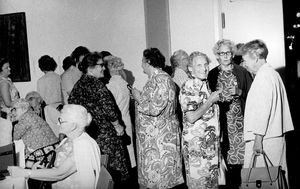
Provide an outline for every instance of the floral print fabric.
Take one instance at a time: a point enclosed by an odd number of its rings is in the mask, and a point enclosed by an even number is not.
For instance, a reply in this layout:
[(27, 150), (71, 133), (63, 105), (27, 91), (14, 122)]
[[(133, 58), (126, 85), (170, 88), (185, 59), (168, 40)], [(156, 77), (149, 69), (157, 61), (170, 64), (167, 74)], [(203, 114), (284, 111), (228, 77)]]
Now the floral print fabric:
[(140, 185), (149, 188), (157, 188), (161, 189), (166, 188), (171, 188), (179, 184), (183, 183), (182, 170), (180, 151), (180, 147), (179, 124), (175, 110), (176, 107), (175, 84), (171, 79), (169, 75), (162, 71), (157, 69), (153, 75), (149, 79), (143, 89), (141, 96), (141, 102), (136, 106), (137, 118), (136, 124), (137, 136), (138, 171), (138, 181)]
[(103, 154), (107, 154), (109, 158), (108, 168), (120, 172), (122, 180), (127, 180), (129, 176), (128, 164), (129, 160), (125, 153), (126, 148), (123, 143), (122, 139), (117, 134), (114, 127), (111, 122), (115, 121), (120, 118), (117, 112), (117, 106), (114, 101), (113, 96), (103, 83), (95, 77), (84, 74), (80, 79), (75, 85), (69, 97), (68, 102), (70, 104), (78, 104), (84, 106), (91, 114), (93, 119), (91, 125), (87, 129), (87, 133), (95, 139), (99, 146)]
[(194, 123), (188, 122), (185, 116), (187, 111), (193, 111), (197, 109), (206, 102), (210, 94), (210, 91), (206, 82), (196, 78), (194, 78), (186, 81), (182, 86), (179, 98), (183, 114), (182, 148), (186, 172), (188, 188), (193, 189), (193, 188), (202, 189), (218, 188), (218, 184), (219, 142), (219, 110), (216, 104), (210, 107), (204, 115)]
[(233, 86), (237, 86), (237, 77), (233, 74), (232, 70), (224, 71), (220, 69), (217, 82), (217, 87), (216, 85), (217, 90), (222, 90), (222, 95), (223, 97), (222, 102), (219, 103), (221, 112), (220, 119), (221, 127), (224, 131), (224, 136), (223, 134), (224, 139), (228, 139), (228, 142), (224, 141), (223, 149), (227, 151), (227, 164), (243, 164), (244, 160), (245, 144), (243, 138), (243, 115), (242, 111), (241, 102), (239, 98), (229, 95), (228, 89)]
[(35, 113), (33, 111), (29, 110), (21, 116), (20, 120), (18, 122), (14, 127), (13, 136), (13, 140), (17, 140), (22, 139), (25, 145), (25, 158), (27, 158), (30, 153), (42, 147), (44, 147), (58, 142), (58, 138), (57, 138), (52, 130), (45, 120), (44, 120)]

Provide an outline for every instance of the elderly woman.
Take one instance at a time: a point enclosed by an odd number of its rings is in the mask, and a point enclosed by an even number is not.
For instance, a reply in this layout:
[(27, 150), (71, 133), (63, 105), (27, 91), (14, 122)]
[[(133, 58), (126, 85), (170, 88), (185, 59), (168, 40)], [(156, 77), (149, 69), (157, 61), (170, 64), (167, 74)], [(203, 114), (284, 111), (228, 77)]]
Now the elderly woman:
[(42, 159), (50, 150), (54, 150), (57, 143), (58, 143), (58, 139), (53, 132), (49, 126), (44, 120), (31, 110), (29, 103), (24, 99), (19, 99), (14, 102), (12, 113), (14, 117), (18, 122), (14, 127), (13, 134), (13, 140), (17, 140), (22, 139), (25, 145), (25, 153), (26, 167), (31, 168), (34, 163)]
[(14, 101), (18, 99), (19, 99), (19, 93), (17, 89), (9, 77), (9, 76), (11, 73), (10, 65), (7, 59), (3, 58), (1, 59), (0, 60), (0, 107), (1, 117), (5, 119), (7, 119)]
[(38, 92), (34, 91), (30, 91), (32, 92), (27, 93), (25, 97), (25, 98), (29, 103), (33, 111), (34, 112), (38, 115), (45, 120), (45, 116), (44, 111), (45, 103), (44, 101)]
[(102, 82), (99, 78), (103, 78), (104, 65), (101, 53), (96, 52), (87, 54), (79, 65), (79, 69), (84, 73), (72, 90), (68, 99), (68, 103), (73, 104), (79, 104), (85, 107), (90, 112), (93, 117), (93, 121), (87, 132), (97, 141), (102, 153), (108, 155), (108, 170), (112, 176), (116, 185), (121, 187), (129, 178), (129, 159), (126, 155), (126, 148), (121, 137), (120, 136), (124, 134), (124, 127), (119, 123), (120, 115), (118, 112), (116, 103), (111, 93)]
[(222, 91), (219, 103), (220, 111), (220, 123), (222, 139), (221, 146), (223, 156), (227, 160), (228, 168), (226, 184), (231, 189), (239, 188), (241, 182), (240, 173), (244, 160), (245, 145), (243, 138), (243, 118), (246, 98), (252, 82), (251, 74), (244, 68), (234, 63), (232, 59), (236, 50), (235, 44), (231, 41), (226, 39), (222, 39), (215, 44), (213, 51), (220, 65), (210, 71), (208, 77), (209, 84), (212, 91), (220, 90)]
[(144, 73), (148, 75), (148, 80), (141, 92), (135, 88), (133, 89), (132, 94), (137, 104), (136, 111), (137, 155), (138, 159), (138, 181), (141, 188), (157, 188), (161, 189), (166, 188), (171, 188), (183, 183), (181, 158), (180, 151), (180, 138), (179, 123), (175, 111), (177, 100), (175, 95), (176, 93), (176, 85), (168, 74), (161, 69), (165, 67), (165, 58), (157, 48), (145, 49), (143, 53), (142, 66)]
[(108, 56), (104, 59), (107, 64), (108, 69), (111, 76), (111, 77), (108, 84), (107, 83), (107, 88), (111, 91), (121, 112), (122, 118), (126, 127), (126, 132), (129, 136), (131, 138), (131, 142), (130, 143), (127, 147), (129, 153), (131, 165), (131, 167), (135, 167), (136, 165), (135, 155), (133, 145), (132, 126), (132, 122), (130, 116), (129, 110), (130, 100), (130, 92), (127, 87), (128, 83), (122, 78), (122, 74), (124, 66), (124, 64), (120, 58), (118, 57), (112, 56)]
[(85, 127), (89, 125), (92, 119), (91, 115), (87, 111), (83, 106), (70, 104), (63, 107), (59, 120), (60, 132), (65, 134), (67, 137), (60, 144), (56, 151), (56, 157), (54, 167), (49, 169), (45, 168), (32, 170), (28, 169), (23, 169), (19, 167), (8, 167), (10, 174), (14, 177), (24, 177), (46, 181), (58, 181), (52, 184), (52, 188), (90, 189), (96, 189), (98, 181), (100, 169), (100, 150), (97, 144), (85, 131)]
[(188, 68), (192, 76), (192, 78), (188, 80), (182, 85), (179, 97), (183, 114), (182, 148), (186, 172), (187, 184), (188, 188), (204, 188), (202, 189), (211, 188), (218, 188), (218, 179), (219, 153), (219, 111), (218, 106), (214, 103), (219, 100), (219, 91), (211, 93), (206, 79), (208, 74), (210, 61), (206, 54), (197, 51), (192, 53), (191, 52)]

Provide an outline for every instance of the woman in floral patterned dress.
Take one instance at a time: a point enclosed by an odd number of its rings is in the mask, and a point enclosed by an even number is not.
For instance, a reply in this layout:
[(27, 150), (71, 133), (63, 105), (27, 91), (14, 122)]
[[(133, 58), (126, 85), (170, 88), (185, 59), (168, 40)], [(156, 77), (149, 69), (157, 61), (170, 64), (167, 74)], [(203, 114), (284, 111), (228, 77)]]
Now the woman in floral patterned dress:
[(176, 107), (175, 84), (167, 73), (161, 70), (165, 65), (165, 58), (157, 48), (145, 49), (143, 53), (142, 67), (145, 74), (147, 74), (149, 79), (141, 92), (134, 88), (131, 93), (137, 104), (136, 111), (137, 154), (138, 164), (138, 181), (141, 189), (144, 188), (155, 188), (159, 189), (170, 188), (183, 183), (181, 158), (180, 153), (180, 147), (179, 124), (177, 117), (175, 113)]
[(244, 117), (243, 117), (246, 98), (252, 82), (251, 74), (244, 68), (236, 64), (232, 61), (236, 48), (232, 41), (226, 39), (222, 39), (215, 44), (213, 51), (220, 65), (210, 71), (208, 77), (209, 84), (212, 91), (218, 90), (222, 90), (221, 98), (218, 104), (220, 108), (220, 123), (222, 139), (223, 139), (221, 144), (222, 154), (227, 161), (227, 169), (228, 167), (226, 183), (229, 189), (238, 189), (241, 182), (240, 172), (244, 161), (245, 145), (243, 137), (243, 132), (244, 126), (243, 121)]
[(188, 188), (193, 189), (205, 189), (218, 188), (218, 178), (219, 156), (219, 110), (215, 102), (219, 100), (219, 92), (210, 92), (206, 79), (209, 69), (209, 62), (208, 56), (200, 52), (193, 52), (190, 56), (190, 60), (188, 68), (192, 75), (192, 78), (188, 80), (182, 85), (179, 98), (183, 114), (182, 148), (186, 172), (187, 184)]

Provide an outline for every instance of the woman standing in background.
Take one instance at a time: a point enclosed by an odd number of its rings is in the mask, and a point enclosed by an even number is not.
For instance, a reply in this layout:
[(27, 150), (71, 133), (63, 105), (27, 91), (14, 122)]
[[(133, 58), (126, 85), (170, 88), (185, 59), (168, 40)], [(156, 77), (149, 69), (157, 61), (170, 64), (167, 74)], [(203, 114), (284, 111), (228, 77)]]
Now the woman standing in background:
[(9, 76), (11, 73), (10, 65), (8, 60), (4, 58), (3, 58), (1, 59), (0, 60), (0, 105), (1, 117), (5, 119), (7, 119), (7, 115), (10, 114), (10, 111), (14, 101), (20, 98), (19, 93), (17, 89), (9, 77)]
[(211, 91), (221, 90), (220, 99), (218, 103), (220, 110), (221, 143), (222, 154), (225, 160), (227, 160), (227, 167), (228, 169), (226, 183), (229, 189), (237, 189), (241, 183), (241, 178), (240, 173), (244, 162), (245, 144), (243, 138), (243, 133), (244, 125), (243, 121), (244, 117), (244, 111), (246, 98), (252, 82), (251, 74), (244, 68), (234, 63), (232, 59), (236, 50), (235, 44), (231, 41), (226, 39), (222, 39), (215, 44), (213, 51), (220, 65), (211, 70), (208, 75), (208, 79)]

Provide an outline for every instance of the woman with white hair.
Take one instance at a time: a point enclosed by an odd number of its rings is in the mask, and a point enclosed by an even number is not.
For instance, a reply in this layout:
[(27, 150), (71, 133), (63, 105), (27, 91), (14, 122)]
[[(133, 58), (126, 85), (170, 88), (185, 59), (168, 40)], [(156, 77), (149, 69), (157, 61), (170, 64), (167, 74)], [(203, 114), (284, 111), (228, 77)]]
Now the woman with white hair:
[(25, 147), (25, 153), (26, 167), (31, 168), (33, 163), (42, 159), (44, 155), (48, 153), (50, 150), (54, 150), (59, 141), (50, 127), (45, 120), (44, 120), (31, 110), (29, 102), (22, 98), (15, 101), (13, 105), (12, 114), (14, 120), (18, 121), (13, 130), (13, 140), (23, 140)]
[(107, 83), (107, 87), (112, 93), (120, 110), (122, 115), (122, 119), (126, 127), (126, 132), (130, 137), (130, 143), (127, 147), (129, 153), (131, 165), (132, 168), (136, 166), (136, 163), (132, 137), (133, 137), (132, 132), (132, 122), (130, 116), (129, 110), (130, 100), (130, 92), (127, 87), (128, 83), (123, 79), (122, 74), (124, 70), (124, 64), (121, 59), (121, 58), (113, 56), (107, 56), (104, 60), (107, 64), (108, 69), (111, 76), (111, 77), (108, 84)]
[(52, 188), (65, 188), (92, 189), (97, 188), (97, 186), (100, 170), (100, 150), (95, 140), (90, 137), (85, 131), (85, 127), (89, 125), (92, 119), (91, 115), (87, 111), (83, 106), (79, 105), (70, 104), (64, 106), (62, 110), (59, 118), (60, 132), (66, 134), (67, 137), (61, 142), (56, 150), (56, 157), (54, 167), (47, 169), (47, 168), (31, 170), (13, 166), (8, 167), (10, 174), (14, 177), (24, 177), (47, 181), (58, 181), (52, 184)]

